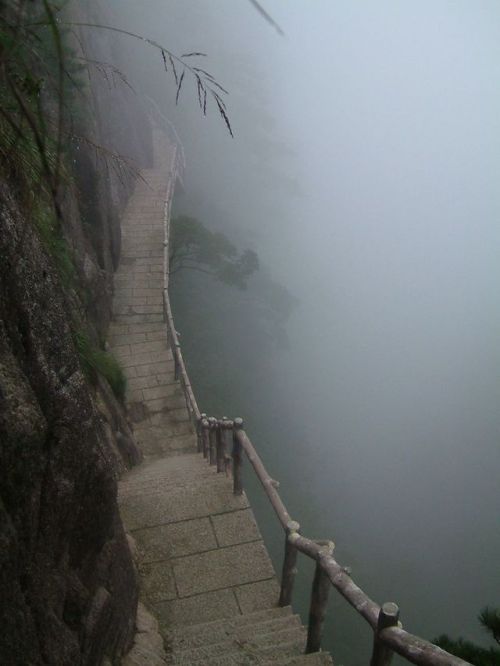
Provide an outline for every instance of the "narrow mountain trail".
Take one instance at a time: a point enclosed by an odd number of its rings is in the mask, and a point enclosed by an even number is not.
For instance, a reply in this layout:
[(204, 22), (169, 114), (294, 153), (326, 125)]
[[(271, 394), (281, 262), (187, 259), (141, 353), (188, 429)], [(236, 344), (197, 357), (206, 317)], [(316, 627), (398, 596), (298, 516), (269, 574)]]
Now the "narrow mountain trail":
[[(166, 200), (172, 195), (174, 170), (168, 158), (173, 151), (158, 138), (156, 167), (142, 172), (123, 218), (121, 263), (115, 277), (114, 318), (110, 334), (110, 348), (123, 366), (128, 382), (126, 400), (129, 416), (144, 459), (142, 463), (124, 475), (119, 484), (119, 505), (125, 527), (135, 544), (141, 587), (141, 602), (136, 643), (124, 662), (128, 665), (194, 664), (218, 665), (255, 664), (331, 664), (331, 658), (325, 653), (303, 655), (307, 633), (290, 607), (278, 608), (279, 588), (275, 573), (246, 496), (233, 496), (231, 480), (223, 473), (217, 473), (197, 451), (196, 440), (180, 383), (175, 379), (173, 358), (168, 346), (163, 310), (165, 218)], [(156, 642), (146, 630), (152, 626), (159, 629), (167, 651), (166, 656), (158, 636)], [(155, 617), (144, 615), (144, 607)], [(141, 623), (145, 636), (141, 641)]]

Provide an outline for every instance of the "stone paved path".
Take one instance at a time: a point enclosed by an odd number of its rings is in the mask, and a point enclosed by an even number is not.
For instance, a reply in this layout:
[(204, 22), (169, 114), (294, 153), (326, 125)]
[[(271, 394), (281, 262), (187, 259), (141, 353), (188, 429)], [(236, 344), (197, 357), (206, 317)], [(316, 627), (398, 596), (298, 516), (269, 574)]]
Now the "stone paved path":
[[(122, 261), (115, 280), (114, 320), (111, 329), (110, 346), (124, 368), (128, 381), (126, 400), (136, 436), (146, 460), (124, 476), (119, 485), (119, 504), (125, 527), (135, 541), (138, 553), (142, 602), (158, 618), (161, 632), (170, 650), (170, 662), (186, 664), (221, 664), (290, 663), (331, 664), (326, 654), (299, 656), (304, 647), (305, 633), (298, 619), (289, 608), (277, 608), (278, 586), (273, 568), (246, 497), (233, 496), (231, 480), (211, 467), (196, 450), (196, 441), (179, 384), (174, 378), (172, 354), (168, 348), (162, 305), (163, 271), (164, 209), (168, 177), (168, 164), (164, 161), (158, 168), (142, 172), (147, 183), (138, 182), (125, 214), (122, 229)], [(165, 663), (148, 644), (134, 646), (133, 655), (127, 663), (152, 666)]]
[(126, 398), (130, 418), (143, 453), (146, 457), (171, 454), (190, 449), (193, 444), (193, 435), (180, 385), (174, 379), (174, 367), (171, 353), (168, 349), (162, 302), (163, 285), (164, 215), (168, 167), (142, 171), (143, 181), (138, 181), (122, 222), (122, 252), (120, 266), (115, 275), (114, 317), (110, 332), (110, 348), (120, 362), (126, 375), (128, 388)]

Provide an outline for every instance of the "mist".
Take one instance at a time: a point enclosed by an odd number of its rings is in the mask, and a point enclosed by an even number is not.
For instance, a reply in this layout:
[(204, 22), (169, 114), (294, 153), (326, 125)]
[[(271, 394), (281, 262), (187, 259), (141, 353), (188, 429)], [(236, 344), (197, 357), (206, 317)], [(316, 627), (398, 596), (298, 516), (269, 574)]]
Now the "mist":
[[(119, 63), (140, 99), (152, 98), (175, 128), (185, 152), (186, 167), (173, 212), (195, 216), (211, 229), (224, 232), (239, 248), (250, 248), (259, 255), (261, 267), (244, 292), (196, 275), (177, 276), (172, 285), (175, 315), (194, 388), (203, 411), (241, 417), (293, 514), (308, 536), (334, 539), (339, 562), (351, 567), (354, 579), (378, 603), (393, 600), (400, 605), (403, 625), (429, 640), (444, 632), (487, 643), (476, 619), (481, 607), (498, 604), (500, 593), (499, 471), (500, 467), (500, 90), (500, 6), (494, 1), (399, 2), (267, 0), (264, 5), (286, 34), (279, 36), (245, 0), (111, 1), (109, 6), (120, 12), (121, 27), (162, 43), (175, 53), (205, 52), (204, 65), (229, 92), (227, 111), (235, 139), (212, 104), (204, 118), (193, 82), (188, 80), (176, 106), (174, 83), (155, 48), (129, 38), (127, 63)], [(324, 643), (338, 663), (361, 664), (370, 652), (369, 632), (333, 593)], [(252, 505), (279, 572), (283, 539), (262, 496), (248, 478)], [(272, 289), (288, 293), (293, 304), (287, 317), (273, 316)], [(297, 604), (306, 615), (310, 575), (303, 563)]]

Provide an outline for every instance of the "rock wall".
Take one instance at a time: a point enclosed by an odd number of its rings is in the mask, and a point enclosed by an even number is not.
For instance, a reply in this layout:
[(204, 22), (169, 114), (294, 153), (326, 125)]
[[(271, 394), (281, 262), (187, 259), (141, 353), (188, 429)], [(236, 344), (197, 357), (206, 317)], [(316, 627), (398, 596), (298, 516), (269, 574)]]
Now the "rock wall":
[[(64, 236), (75, 267), (75, 279), (68, 285), (61, 279), (56, 263), (39, 235), (15, 183), (0, 179), (0, 624), (0, 663), (12, 666), (46, 665), (99, 665), (106, 656), (116, 664), (132, 643), (138, 595), (136, 573), (116, 504), (117, 479), (122, 470), (140, 460), (122, 407), (105, 380), (87, 381), (74, 340), (75, 325), (85, 328), (95, 345), (104, 340), (111, 315), (113, 272), (118, 263), (120, 250), (120, 215), (134, 184), (133, 171), (148, 165), (151, 159), (151, 129), (145, 113), (124, 84), (111, 89), (101, 76), (88, 70), (87, 117), (75, 124), (75, 135), (82, 138), (70, 143), (75, 178), (67, 185), (62, 202)], [(112, 42), (81, 35), (82, 49), (89, 48), (103, 60), (113, 61)], [(116, 155), (128, 155), (133, 169), (120, 170), (113, 162)]]

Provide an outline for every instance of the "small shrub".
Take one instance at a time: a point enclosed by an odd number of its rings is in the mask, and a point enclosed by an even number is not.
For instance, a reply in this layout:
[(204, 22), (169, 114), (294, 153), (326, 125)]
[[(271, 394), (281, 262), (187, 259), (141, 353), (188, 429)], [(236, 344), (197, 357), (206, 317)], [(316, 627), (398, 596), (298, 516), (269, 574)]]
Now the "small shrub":
[(75, 335), (75, 342), (81, 361), (83, 371), (90, 381), (95, 382), (97, 374), (105, 378), (110, 385), (115, 395), (119, 400), (123, 400), (125, 396), (126, 386), (126, 379), (122, 369), (116, 358), (111, 354), (92, 345), (91, 341), (85, 333), (77, 332)]
[(67, 287), (73, 284), (75, 277), (75, 269), (72, 257), (66, 241), (63, 236), (54, 214), (49, 206), (39, 205), (34, 211), (34, 223), (37, 229), (41, 239), (48, 252), (52, 257), (55, 263), (63, 285)]

